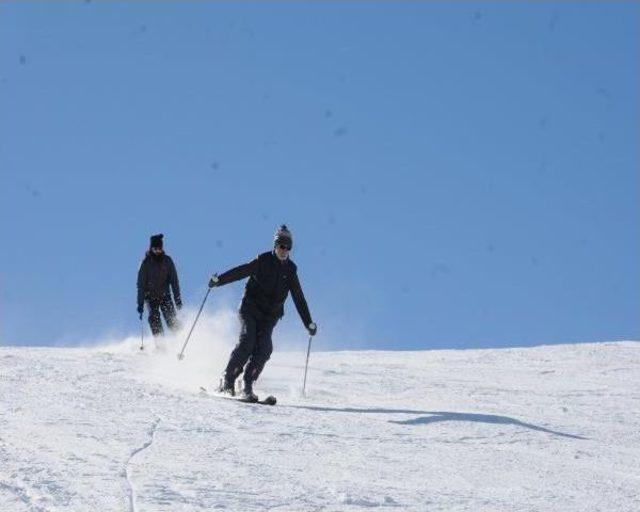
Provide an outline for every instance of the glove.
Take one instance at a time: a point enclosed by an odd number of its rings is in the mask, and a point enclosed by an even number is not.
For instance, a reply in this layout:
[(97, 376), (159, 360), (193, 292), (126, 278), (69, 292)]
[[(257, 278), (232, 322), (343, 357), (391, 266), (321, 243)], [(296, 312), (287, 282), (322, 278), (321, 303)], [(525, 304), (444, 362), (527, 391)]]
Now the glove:
[(209, 282), (209, 288), (212, 288), (218, 286), (219, 282), (219, 279), (217, 274), (213, 274), (210, 279)]
[(308, 324), (307, 329), (310, 335), (311, 336), (315, 336), (315, 335), (317, 331), (317, 325), (313, 322), (312, 322)]
[(143, 304), (138, 304), (137, 309), (138, 314), (139, 314), (140, 319), (142, 319), (144, 308)]
[(179, 298), (175, 298), (175, 304), (177, 309), (180, 310), (182, 307), (182, 303), (181, 298), (177, 297)]

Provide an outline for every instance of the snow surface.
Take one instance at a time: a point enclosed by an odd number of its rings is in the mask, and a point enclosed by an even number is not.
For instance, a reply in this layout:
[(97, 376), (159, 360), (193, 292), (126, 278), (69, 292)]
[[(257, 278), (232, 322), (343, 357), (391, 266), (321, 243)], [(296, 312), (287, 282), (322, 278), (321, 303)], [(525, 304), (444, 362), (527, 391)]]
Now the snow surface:
[(633, 342), (570, 345), (520, 349), (402, 352), (315, 352), (311, 356), (306, 399), (300, 395), (306, 346), (298, 352), (275, 352), (256, 390), (277, 395), (280, 403), (274, 407), (243, 404), (197, 393), (199, 385), (214, 386), (235, 336), (233, 324), (224, 319), (209, 319), (208, 327), (191, 342), (181, 363), (175, 357), (183, 339), (168, 339), (164, 353), (150, 346), (142, 353), (135, 338), (94, 348), (0, 348), (0, 511), (187, 511), (224, 509), (235, 511), (348, 511), (378, 509), (428, 511), (640, 511), (640, 344)]

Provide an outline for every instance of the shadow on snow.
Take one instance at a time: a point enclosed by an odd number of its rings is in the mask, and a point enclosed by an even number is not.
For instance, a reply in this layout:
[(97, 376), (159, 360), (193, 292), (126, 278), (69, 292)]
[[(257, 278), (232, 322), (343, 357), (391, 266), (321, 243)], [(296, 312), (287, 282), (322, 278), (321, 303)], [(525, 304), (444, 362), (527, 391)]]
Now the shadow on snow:
[(390, 423), (402, 425), (426, 425), (434, 423), (450, 421), (461, 422), (469, 422), (517, 426), (562, 437), (574, 439), (587, 440), (588, 438), (578, 435), (564, 433), (525, 422), (507, 416), (467, 413), (461, 413), (442, 411), (425, 411), (405, 409), (369, 408), (336, 408), (316, 406), (298, 406), (292, 405), (287, 407), (316, 411), (333, 412), (358, 413), (389, 414), (410, 414), (421, 415), (420, 417), (402, 421), (390, 420)]

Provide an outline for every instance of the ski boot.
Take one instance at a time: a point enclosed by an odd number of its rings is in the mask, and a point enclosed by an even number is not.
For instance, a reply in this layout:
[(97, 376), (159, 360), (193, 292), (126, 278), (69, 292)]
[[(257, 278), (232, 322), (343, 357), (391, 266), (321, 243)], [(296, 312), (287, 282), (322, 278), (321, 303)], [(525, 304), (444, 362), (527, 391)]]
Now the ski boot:
[(245, 381), (243, 389), (240, 395), (240, 400), (247, 402), (252, 403), (258, 402), (259, 399), (257, 395), (253, 392), (252, 388), (252, 384)]
[(220, 385), (216, 391), (222, 394), (227, 394), (231, 396), (235, 396), (235, 382), (223, 376), (220, 381)]

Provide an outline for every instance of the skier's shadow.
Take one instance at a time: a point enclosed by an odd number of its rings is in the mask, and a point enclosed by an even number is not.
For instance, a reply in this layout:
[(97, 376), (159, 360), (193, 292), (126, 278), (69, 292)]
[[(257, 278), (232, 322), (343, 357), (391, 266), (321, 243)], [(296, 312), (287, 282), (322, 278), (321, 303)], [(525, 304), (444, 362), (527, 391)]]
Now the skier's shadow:
[(420, 415), (420, 417), (401, 421), (391, 420), (388, 422), (400, 425), (427, 425), (445, 421), (484, 423), (490, 424), (511, 425), (546, 433), (562, 437), (574, 439), (587, 440), (588, 438), (579, 435), (569, 434), (528, 423), (506, 416), (469, 413), (460, 413), (444, 411), (427, 411), (403, 409), (369, 408), (336, 408), (316, 406), (296, 406), (292, 405), (288, 407), (315, 411), (334, 412), (357, 413), (390, 414), (403, 414)]

